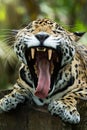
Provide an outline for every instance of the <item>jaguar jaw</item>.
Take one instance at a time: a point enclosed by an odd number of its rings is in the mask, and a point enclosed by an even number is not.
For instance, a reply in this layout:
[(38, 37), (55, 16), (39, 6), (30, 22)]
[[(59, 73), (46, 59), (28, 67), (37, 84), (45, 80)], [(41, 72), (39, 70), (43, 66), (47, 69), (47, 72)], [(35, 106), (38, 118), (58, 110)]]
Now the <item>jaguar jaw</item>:
[[(54, 82), (54, 76), (55, 78), (57, 74), (58, 70), (58, 67), (57, 68), (57, 69), (54, 69), (57, 67), (53, 67), (55, 66), (59, 66), (58, 65), (59, 63), (59, 58), (57, 52), (55, 50), (43, 47), (37, 47), (35, 48), (28, 49), (25, 51), (25, 55), (27, 62), (28, 66), (30, 70), (32, 77), (34, 77), (35, 80), (34, 81), (37, 79), (37, 82), (35, 86), (37, 86), (36, 88), (35, 95), (40, 98), (42, 98), (42, 99), (47, 97), (49, 92), (51, 91), (53, 82)], [(55, 71), (56, 71), (57, 71), (56, 73)]]

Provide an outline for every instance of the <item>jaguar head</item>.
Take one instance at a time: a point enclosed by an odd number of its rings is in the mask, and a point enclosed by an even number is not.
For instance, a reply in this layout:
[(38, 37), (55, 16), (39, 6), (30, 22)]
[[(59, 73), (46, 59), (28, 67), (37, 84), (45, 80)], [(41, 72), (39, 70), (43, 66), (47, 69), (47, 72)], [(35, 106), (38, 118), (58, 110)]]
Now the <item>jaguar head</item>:
[(67, 64), (72, 60), (75, 53), (75, 48), (73, 44), (73, 42), (72, 33), (70, 33), (64, 29), (58, 24), (48, 19), (39, 19), (35, 21), (34, 21), (31, 23), (26, 27), (18, 31), (18, 32), (15, 39), (14, 49), (19, 58), (23, 63), (27, 65), (30, 71), (32, 77), (34, 81), (35, 89), (35, 95), (41, 98), (46, 98), (51, 91), (53, 91), (53, 87), (55, 84), (58, 73), (61, 68)]

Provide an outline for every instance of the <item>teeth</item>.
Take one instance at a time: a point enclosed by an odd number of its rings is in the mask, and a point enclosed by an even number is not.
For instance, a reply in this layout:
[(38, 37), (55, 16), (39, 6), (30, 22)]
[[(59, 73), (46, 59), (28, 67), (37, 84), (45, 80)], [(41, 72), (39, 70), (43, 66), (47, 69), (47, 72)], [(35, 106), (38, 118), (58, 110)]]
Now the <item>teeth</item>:
[[(51, 60), (52, 56), (52, 49), (49, 49), (48, 52), (48, 60)], [(31, 58), (34, 59), (35, 55), (35, 50), (34, 48), (31, 48)], [(45, 52), (47, 49), (45, 48), (37, 48), (36, 50), (39, 51)]]
[(32, 48), (31, 51), (31, 55), (32, 59), (34, 59), (35, 53), (35, 49)]
[(37, 51), (41, 51), (45, 52), (46, 50), (46, 48), (37, 48)]
[(48, 59), (51, 60), (52, 54), (52, 50), (50, 48), (48, 51)]

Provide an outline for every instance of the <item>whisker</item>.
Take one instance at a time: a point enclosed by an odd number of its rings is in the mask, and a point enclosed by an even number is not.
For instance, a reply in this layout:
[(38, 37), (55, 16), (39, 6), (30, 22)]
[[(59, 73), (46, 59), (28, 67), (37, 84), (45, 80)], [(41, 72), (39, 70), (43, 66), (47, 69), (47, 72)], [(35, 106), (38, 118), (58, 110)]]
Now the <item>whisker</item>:
[(0, 38), (6, 38), (6, 37), (10, 38), (14, 38), (16, 36), (8, 35), (0, 35)]
[(3, 40), (1, 41), (3, 42), (8, 43), (12, 42), (11, 43), (15, 41), (12, 39), (5, 39)]
[(16, 37), (13, 35), (1, 35), (0, 37), (3, 38), (7, 39), (14, 38)]
[(15, 35), (20, 31), (18, 30), (11, 30), (11, 32), (14, 36)]
[[(4, 67), (6, 67), (8, 63), (12, 66), (14, 63), (16, 68), (18, 67), (16, 66), (18, 66), (20, 62), (19, 62), (15, 53), (13, 49), (14, 45), (13, 43), (12, 45), (12, 41), (14, 44), (14, 40), (15, 36), (18, 32), (18, 30), (12, 29), (14, 30), (10, 29), (0, 29), (0, 37), (2, 44), (0, 44), (0, 57), (2, 60)], [(6, 44), (7, 41), (7, 46)], [(10, 47), (9, 45), (10, 43)]]
[(4, 62), (5, 60), (4, 65), (6, 67), (8, 63), (12, 66), (12, 64), (15, 64), (16, 69), (17, 68), (20, 62), (17, 58), (17, 57), (14, 51), (10, 48), (9, 48), (8, 52), (4, 58)]
[(0, 29), (1, 30), (6, 30), (4, 31), (8, 30), (12, 30), (13, 29), (1, 28)]
[(20, 30), (12, 29), (9, 30), (5, 31), (7, 30), (2, 30), (0, 29), (1, 32), (0, 33), (2, 35), (13, 35), (13, 36), (17, 34), (19, 31)]
[(11, 32), (11, 30), (7, 30), (3, 29), (5, 30), (1, 29), (0, 28), (0, 32), (5, 32), (3, 33), (7, 32), (5, 33), (10, 32)]
[(8, 55), (9, 51), (13, 51), (13, 49), (14, 45), (10, 45), (12, 46), (5, 46), (4, 49), (8, 51), (7, 53)]

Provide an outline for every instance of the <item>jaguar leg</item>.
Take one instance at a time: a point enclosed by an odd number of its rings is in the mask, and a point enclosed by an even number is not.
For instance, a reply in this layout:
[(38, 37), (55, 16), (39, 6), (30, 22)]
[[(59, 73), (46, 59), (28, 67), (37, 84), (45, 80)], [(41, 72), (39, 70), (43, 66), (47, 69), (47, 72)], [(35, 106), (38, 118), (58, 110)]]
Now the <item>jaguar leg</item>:
[(51, 102), (48, 107), (48, 109), (51, 113), (53, 115), (59, 115), (59, 117), (61, 117), (63, 121), (68, 122), (74, 124), (81, 122), (80, 121), (80, 115), (77, 110), (76, 106), (77, 102), (73, 95), (73, 94), (69, 95), (68, 95), (59, 100), (55, 100), (51, 101)]
[(0, 101), (0, 113), (8, 111), (16, 107), (18, 103), (23, 103), (24, 102), (26, 97), (28, 97), (28, 92), (23, 88), (22, 88), (17, 84), (15, 84), (15, 86), (13, 90), (10, 94), (4, 96)]

